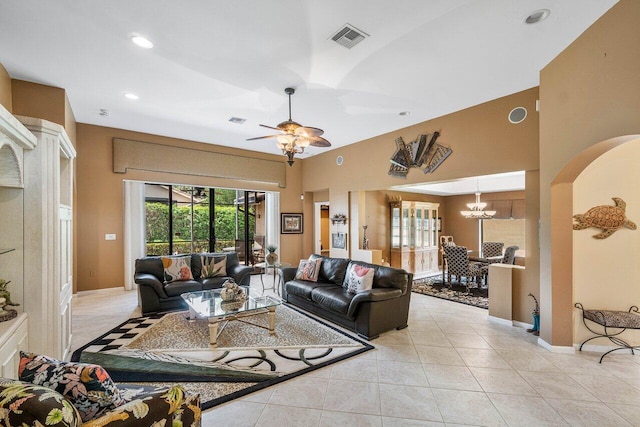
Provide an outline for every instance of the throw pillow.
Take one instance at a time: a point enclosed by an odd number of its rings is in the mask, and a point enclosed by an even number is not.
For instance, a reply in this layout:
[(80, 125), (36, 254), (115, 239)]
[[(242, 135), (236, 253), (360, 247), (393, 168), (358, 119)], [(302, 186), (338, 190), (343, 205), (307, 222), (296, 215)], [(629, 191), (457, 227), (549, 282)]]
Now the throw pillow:
[(33, 384), (47, 387), (54, 390), (69, 399), (79, 412), (84, 422), (97, 417), (108, 411), (122, 404), (126, 403), (120, 394), (118, 389), (106, 371), (99, 365), (68, 362), (59, 361), (50, 357), (21, 352), (19, 371), (19, 379)]
[(201, 274), (201, 278), (223, 277), (227, 275), (226, 268), (226, 256), (211, 256), (201, 255), (201, 261), (202, 267)]
[(313, 260), (300, 260), (300, 261), (295, 277), (296, 280), (302, 280), (306, 281), (317, 282), (320, 270), (322, 259), (318, 258)]
[(353, 264), (347, 274), (347, 290), (351, 293), (357, 293), (372, 289), (373, 281), (375, 270), (371, 268), (364, 267), (357, 264)]
[(179, 256), (175, 257), (161, 257), (162, 263), (163, 263), (165, 283), (170, 283), (176, 281), (192, 280), (193, 276), (190, 268), (191, 262), (191, 256)]

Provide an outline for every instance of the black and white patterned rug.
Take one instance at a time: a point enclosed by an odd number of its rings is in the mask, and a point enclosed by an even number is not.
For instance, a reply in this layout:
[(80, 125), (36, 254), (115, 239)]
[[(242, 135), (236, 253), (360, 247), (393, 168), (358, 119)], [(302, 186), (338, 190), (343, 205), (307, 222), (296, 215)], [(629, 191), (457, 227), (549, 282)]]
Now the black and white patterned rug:
[(488, 288), (478, 288), (477, 284), (473, 283), (470, 284), (469, 292), (468, 294), (464, 279), (461, 283), (455, 282), (451, 284), (447, 283), (443, 283), (441, 273), (439, 276), (435, 276), (413, 280), (412, 291), (414, 292), (452, 301), (485, 309), (488, 309)]
[[(276, 314), (275, 335), (270, 335), (267, 330), (239, 321), (230, 321), (218, 338), (218, 348), (209, 348), (208, 322), (205, 318), (189, 323), (187, 311), (130, 319), (122, 324), (74, 352), (71, 360), (98, 364), (104, 367), (116, 382), (131, 384), (156, 385), (180, 382), (190, 391), (200, 393), (203, 410), (372, 349), (374, 347), (302, 312), (286, 304), (278, 307)], [(265, 313), (245, 319), (255, 324), (268, 326), (268, 318)]]

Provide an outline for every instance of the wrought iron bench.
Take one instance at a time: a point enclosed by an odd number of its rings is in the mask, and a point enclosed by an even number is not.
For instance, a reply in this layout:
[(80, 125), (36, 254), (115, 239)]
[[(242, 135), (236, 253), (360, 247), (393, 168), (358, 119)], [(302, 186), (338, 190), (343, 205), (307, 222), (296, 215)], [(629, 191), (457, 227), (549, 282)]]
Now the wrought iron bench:
[[(640, 350), (640, 345), (635, 346), (631, 345), (618, 336), (623, 333), (626, 329), (640, 329), (640, 315), (638, 306), (631, 306), (628, 311), (596, 310), (585, 310), (581, 303), (577, 303), (573, 305), (582, 311), (582, 317), (585, 327), (597, 336), (586, 339), (580, 346), (579, 351), (581, 351), (585, 343), (594, 339), (604, 337), (620, 347), (615, 348), (604, 353), (601, 357), (599, 363), (601, 363), (604, 357), (608, 354), (618, 350), (629, 349), (633, 355), (635, 350)], [(604, 332), (598, 332), (589, 327), (587, 320), (602, 326)], [(617, 331), (609, 331), (610, 327)]]

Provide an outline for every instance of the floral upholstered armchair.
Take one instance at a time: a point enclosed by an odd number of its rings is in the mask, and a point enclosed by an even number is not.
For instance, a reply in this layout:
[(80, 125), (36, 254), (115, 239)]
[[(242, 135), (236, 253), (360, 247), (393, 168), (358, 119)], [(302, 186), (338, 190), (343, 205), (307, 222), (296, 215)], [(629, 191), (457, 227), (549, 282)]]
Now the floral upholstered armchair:
[(65, 427), (98, 427), (107, 426), (114, 427), (137, 426), (162, 427), (199, 427), (201, 415), (199, 394), (188, 394), (181, 386), (177, 385), (170, 388), (164, 388), (121, 384), (116, 387), (104, 369), (97, 365), (62, 362), (47, 357), (23, 353), (21, 359), (19, 375), (21, 380), (0, 378), (0, 426), (40, 427), (44, 426)]

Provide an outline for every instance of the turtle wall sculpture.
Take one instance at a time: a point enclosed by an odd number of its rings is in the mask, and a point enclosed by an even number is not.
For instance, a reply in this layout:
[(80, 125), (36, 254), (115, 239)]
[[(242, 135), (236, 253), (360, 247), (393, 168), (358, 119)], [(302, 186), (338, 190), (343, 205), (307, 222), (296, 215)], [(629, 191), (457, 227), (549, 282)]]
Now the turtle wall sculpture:
[(572, 216), (576, 222), (573, 226), (573, 230), (580, 230), (592, 227), (601, 229), (603, 231), (592, 238), (601, 239), (607, 238), (620, 228), (625, 227), (634, 230), (637, 228), (636, 224), (630, 220), (626, 218), (626, 204), (620, 197), (612, 197), (616, 206), (605, 205), (601, 205), (590, 208), (586, 213)]

